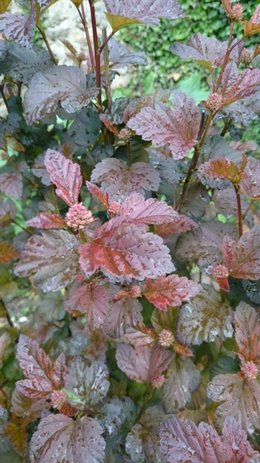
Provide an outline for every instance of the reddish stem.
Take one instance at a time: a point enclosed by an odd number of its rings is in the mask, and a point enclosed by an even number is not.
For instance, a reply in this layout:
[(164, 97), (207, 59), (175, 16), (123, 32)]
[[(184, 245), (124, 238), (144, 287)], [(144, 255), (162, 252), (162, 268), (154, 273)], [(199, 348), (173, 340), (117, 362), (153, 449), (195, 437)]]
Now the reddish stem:
[(112, 31), (104, 40), (101, 46), (100, 47), (99, 52), (100, 56), (102, 52), (108, 43), (109, 41), (113, 36), (116, 32), (117, 31)]
[(95, 61), (96, 83), (99, 93), (97, 99), (98, 99), (98, 103), (99, 111), (102, 112), (102, 105), (101, 84), (101, 64), (99, 50), (99, 46), (97, 30), (96, 14), (94, 5), (93, 0), (89, 0), (90, 11), (91, 15), (92, 28), (93, 38), (94, 47)]
[(81, 12), (78, 7), (78, 13), (79, 13), (84, 30), (86, 38), (89, 54), (91, 64), (93, 71), (95, 68), (95, 60), (90, 37), (86, 19), (85, 11), (83, 3), (81, 5)]
[(241, 201), (240, 190), (240, 186), (238, 185), (234, 185), (235, 193), (236, 193), (237, 207), (238, 225), (239, 235), (239, 239), (243, 234), (243, 219)]

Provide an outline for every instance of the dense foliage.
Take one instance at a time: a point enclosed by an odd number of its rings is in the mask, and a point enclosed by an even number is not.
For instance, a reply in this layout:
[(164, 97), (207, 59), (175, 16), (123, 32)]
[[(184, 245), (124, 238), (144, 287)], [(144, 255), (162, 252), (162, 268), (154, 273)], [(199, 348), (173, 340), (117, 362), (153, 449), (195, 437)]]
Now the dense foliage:
[(183, 12), (176, 0), (103, 0), (111, 32), (97, 29), (95, 1), (72, 0), (83, 24), (87, 54), (79, 53), (72, 43), (66, 42), (71, 65), (60, 65), (52, 52), (41, 16), (54, 2), (46, 0), (19, 1), (25, 9), (25, 14), (8, 11), (11, 1), (1, 1), (0, 32), (0, 54), (2, 110), (1, 124), (0, 221), (1, 230), (0, 253), (0, 462), (63, 463), (260, 463), (260, 324), (259, 320), (260, 230), (259, 223), (260, 173), (258, 146), (254, 140), (243, 142), (237, 136), (259, 113), (260, 70), (256, 67), (260, 47), (247, 48), (247, 40), (259, 32), (260, 12), (259, 6), (250, 18), (244, 13), (242, 5), (222, 0), (222, 7), (230, 30), (226, 42), (198, 33), (186, 43), (172, 43), (171, 52), (184, 60), (196, 62), (208, 71), (208, 97), (197, 104), (188, 93), (167, 91), (141, 98), (112, 99), (111, 83), (122, 65), (145, 64), (145, 54), (132, 52), (113, 37), (120, 29), (134, 23), (159, 25), (161, 19), (186, 21)]

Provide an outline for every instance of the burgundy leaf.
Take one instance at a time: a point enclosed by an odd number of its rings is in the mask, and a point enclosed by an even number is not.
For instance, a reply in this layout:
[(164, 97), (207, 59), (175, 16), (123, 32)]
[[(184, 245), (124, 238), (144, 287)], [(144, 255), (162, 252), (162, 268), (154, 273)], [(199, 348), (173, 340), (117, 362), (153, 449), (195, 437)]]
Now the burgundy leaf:
[(238, 242), (235, 241), (228, 236), (225, 236), (222, 246), (222, 251), (225, 264), (229, 271), (229, 274), (235, 278), (242, 279), (258, 280), (260, 273), (260, 226), (256, 226), (252, 229), (243, 235)]
[(141, 162), (134, 163), (129, 168), (124, 161), (114, 158), (108, 158), (97, 164), (91, 175), (91, 181), (95, 183), (101, 184), (101, 189), (103, 193), (108, 193), (111, 198), (116, 201), (120, 201), (124, 200), (126, 196), (134, 192), (144, 194), (145, 191), (157, 191), (160, 183), (160, 178), (158, 172), (153, 167), (148, 164)]
[(244, 155), (242, 162), (238, 164), (230, 160), (231, 159), (223, 158), (213, 159), (201, 165), (199, 169), (200, 174), (214, 178), (218, 178), (221, 177), (235, 184), (240, 182), (243, 178), (245, 169), (247, 164), (247, 159)]
[(140, 22), (148, 24), (159, 24), (159, 18), (175, 19), (182, 16), (181, 10), (176, 0), (127, 0), (123, 2), (123, 4), (121, 0), (105, 0), (106, 9), (109, 14), (108, 19), (110, 15), (123, 17), (125, 19), (130, 19), (135, 21), (133, 22)]
[(151, 141), (156, 146), (168, 145), (174, 159), (181, 159), (187, 156), (189, 150), (195, 146), (199, 132), (201, 117), (200, 111), (196, 106), (194, 100), (190, 98), (183, 93), (179, 91), (174, 94), (173, 102), (174, 104), (174, 109), (171, 109), (161, 103), (156, 103), (155, 108), (149, 107), (143, 108), (140, 113), (128, 121), (128, 127), (137, 132), (137, 134), (142, 136), (143, 140)]
[(83, 411), (86, 407), (93, 407), (102, 401), (107, 395), (110, 384), (108, 380), (108, 370), (105, 364), (100, 362), (93, 362), (90, 366), (86, 359), (78, 356), (73, 359), (68, 370), (65, 383), (66, 392), (72, 392), (73, 394), (72, 399), (70, 399), (70, 403)]
[(185, 407), (191, 400), (191, 393), (198, 388), (201, 380), (201, 376), (199, 371), (190, 358), (179, 357), (175, 356), (174, 361), (167, 371), (166, 380), (163, 386), (163, 402), (165, 410), (169, 413), (173, 413)]
[(158, 224), (162, 224), (175, 222), (179, 219), (179, 214), (170, 206), (165, 202), (154, 199), (153, 198), (145, 200), (144, 197), (136, 193), (134, 193), (127, 197), (121, 206), (118, 213), (125, 222), (129, 222), (136, 225), (151, 224), (155, 225)]
[(193, 230), (193, 229), (198, 227), (197, 223), (188, 217), (182, 214), (178, 214), (178, 215), (175, 220), (169, 223), (163, 224), (156, 226), (155, 227), (155, 232), (163, 238), (165, 238), (172, 234), (184, 233)]
[(185, 463), (250, 463), (252, 457), (256, 454), (247, 440), (246, 434), (239, 425), (233, 418), (227, 418), (224, 423), (222, 432), (222, 436), (218, 436), (216, 430), (209, 424), (203, 422), (196, 426), (191, 420), (181, 421), (176, 417), (171, 417), (161, 426), (160, 439), (161, 451), (165, 458), (166, 463), (180, 462)]
[(35, 217), (31, 219), (26, 222), (27, 226), (43, 229), (55, 229), (66, 228), (66, 223), (64, 219), (57, 214), (53, 214), (47, 213), (41, 212), (43, 213), (40, 213)]
[(248, 380), (240, 374), (221, 374), (214, 377), (208, 387), (208, 397), (215, 402), (220, 402), (216, 411), (216, 417), (218, 422), (222, 423), (226, 417), (234, 417), (247, 432), (251, 434), (256, 429), (260, 429), (260, 382), (254, 379)]
[(260, 198), (260, 160), (250, 157), (247, 164), (246, 169), (245, 167), (243, 178), (240, 184), (242, 189), (243, 193), (249, 197), (255, 200), (259, 200)]
[(30, 277), (33, 283), (45, 292), (54, 291), (58, 291), (72, 283), (77, 273), (78, 267), (78, 256), (75, 249), (78, 244), (77, 238), (71, 234), (62, 230), (54, 230), (44, 232), (40, 235), (35, 235), (31, 237), (24, 247), (22, 253), (20, 262), (16, 265), (15, 270), (16, 275)]
[(24, 16), (19, 14), (5, 13), (0, 16), (0, 31), (3, 35), (5, 39), (13, 41), (24, 47), (32, 47), (33, 41), (33, 36), (35, 21), (35, 12), (34, 8), (32, 8), (29, 16)]
[(141, 281), (147, 278), (155, 278), (174, 271), (174, 267), (169, 254), (169, 249), (163, 244), (163, 240), (156, 235), (145, 231), (142, 227), (134, 225), (123, 224), (122, 226), (114, 230), (110, 233), (105, 234), (100, 238), (92, 242), (81, 245), (79, 249), (80, 255), (80, 264), (83, 271), (88, 277), (98, 270), (102, 270), (108, 276), (117, 280), (123, 278), (128, 280), (134, 278)]
[(185, 277), (180, 277), (177, 275), (170, 275), (168, 276), (146, 281), (145, 286), (144, 292), (144, 296), (158, 309), (165, 311), (169, 310), (170, 308), (180, 306), (184, 301), (188, 301), (199, 293), (201, 289), (199, 285)]
[(59, 463), (103, 463), (105, 455), (105, 442), (102, 436), (103, 431), (99, 423), (94, 419), (86, 416), (76, 421), (66, 415), (60, 414), (55, 415), (51, 414), (41, 420), (37, 430), (32, 437), (30, 451), (31, 461), (34, 463), (48, 463), (52, 462)]
[(138, 300), (130, 299), (125, 300), (121, 300), (110, 305), (110, 309), (106, 319), (104, 323), (103, 330), (109, 337), (117, 339), (121, 339), (129, 330), (143, 322), (143, 319), (141, 314), (143, 308), (141, 304)]
[(169, 351), (158, 346), (140, 346), (136, 348), (126, 344), (119, 344), (117, 348), (116, 357), (118, 366), (129, 378), (139, 382), (152, 382), (162, 375), (162, 374), (168, 367), (172, 359), (172, 353)]
[(56, 193), (68, 206), (72, 206), (78, 202), (78, 198), (82, 185), (82, 177), (80, 171), (80, 166), (76, 163), (74, 163), (61, 154), (60, 152), (48, 149), (46, 153), (45, 159), (45, 163), (46, 169), (50, 177), (51, 182), (54, 183), (57, 188)]
[(259, 315), (254, 308), (247, 304), (243, 302), (241, 302), (236, 309), (234, 321), (235, 325), (235, 334), (236, 342), (238, 346), (240, 359), (246, 362), (253, 362), (258, 366), (260, 372), (260, 320)]
[(100, 188), (96, 185), (88, 181), (86, 183), (88, 190), (91, 194), (93, 196), (107, 209), (109, 208), (110, 200), (109, 202), (109, 197), (108, 193), (103, 193)]
[(48, 397), (51, 392), (55, 389), (63, 388), (66, 371), (65, 358), (63, 354), (53, 363), (51, 359), (47, 355), (39, 346), (37, 342), (21, 334), (19, 341), (17, 351), (17, 358), (22, 369), (27, 379), (18, 381), (17, 386), (17, 391), (28, 397), (34, 399), (42, 399)]
[(236, 101), (244, 98), (254, 94), (259, 90), (260, 80), (260, 69), (247, 69), (240, 73), (239, 73), (236, 65), (234, 62), (230, 62), (226, 67), (222, 78), (220, 91), (222, 96), (224, 105), (228, 105)]
[(176, 42), (171, 49), (172, 53), (178, 56), (183, 59), (189, 59), (197, 61), (205, 67), (211, 72), (213, 67), (219, 66), (222, 62), (227, 50), (227, 43), (221, 42), (215, 38), (211, 38), (199, 33), (193, 35), (188, 44), (185, 44)]
[(23, 190), (23, 178), (20, 172), (8, 172), (0, 174), (0, 191), (5, 194), (9, 196), (13, 197), (17, 199), (21, 199), (22, 198)]
[(123, 67), (130, 64), (143, 65), (147, 65), (147, 59), (145, 53), (141, 52), (134, 52), (129, 49), (124, 43), (120, 43), (117, 39), (112, 38), (109, 42), (108, 47), (109, 45), (109, 60), (112, 64), (114, 69), (116, 67)]
[(92, 99), (98, 94), (96, 87), (86, 88), (86, 77), (81, 69), (77, 67), (61, 65), (52, 67), (46, 71), (36, 73), (31, 80), (28, 89), (25, 94), (24, 99), (25, 117), (28, 124), (32, 124), (54, 113), (60, 104), (65, 111), (70, 114), (75, 112), (88, 105)]
[(107, 287), (95, 282), (92, 282), (78, 286), (75, 286), (72, 290), (69, 299), (65, 303), (65, 307), (68, 311), (73, 313), (78, 311), (87, 316), (88, 324), (91, 329), (94, 329), (102, 326), (107, 315), (111, 302), (112, 297), (111, 293)]

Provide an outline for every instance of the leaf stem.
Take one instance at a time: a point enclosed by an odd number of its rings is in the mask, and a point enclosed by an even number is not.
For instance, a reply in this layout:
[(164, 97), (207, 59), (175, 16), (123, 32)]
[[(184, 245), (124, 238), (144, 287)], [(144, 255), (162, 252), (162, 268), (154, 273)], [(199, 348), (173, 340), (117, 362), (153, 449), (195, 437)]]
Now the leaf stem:
[(114, 35), (117, 31), (112, 31), (109, 35), (104, 38), (103, 36), (103, 42), (99, 49), (99, 54), (101, 55), (102, 52), (107, 45), (109, 41)]
[(237, 209), (238, 223), (239, 239), (243, 234), (243, 219), (241, 203), (240, 188), (240, 186), (238, 185), (234, 185), (234, 187), (236, 195), (237, 205)]
[(52, 51), (47, 37), (44, 30), (43, 29), (40, 25), (37, 25), (37, 29), (38, 29), (41, 35), (49, 53), (51, 60), (55, 66), (56, 65), (58, 64), (58, 63)]
[(245, 212), (244, 213), (242, 219), (243, 217), (243, 221), (244, 221), (248, 213), (252, 206), (253, 202), (253, 200), (251, 199)]
[(99, 112), (102, 112), (102, 105), (101, 84), (101, 64), (99, 50), (99, 46), (97, 30), (96, 13), (94, 4), (93, 0), (89, 0), (90, 11), (91, 15), (92, 28), (93, 38), (94, 47), (95, 61), (96, 83), (97, 87), (99, 91), (97, 99), (98, 101), (98, 106)]
[(107, 45), (107, 35), (105, 27), (102, 32), (103, 43), (106, 43), (105, 47), (104, 48), (104, 57), (105, 73), (106, 89), (107, 105), (107, 109), (109, 113), (111, 113), (112, 101), (111, 86), (110, 82), (109, 57), (109, 50)]
[[(202, 135), (200, 139), (195, 147), (194, 155), (191, 161), (187, 175), (185, 180), (180, 198), (176, 208), (177, 211), (180, 211), (183, 205), (188, 188), (190, 180), (197, 166), (201, 152), (201, 150), (204, 144), (209, 130), (214, 117), (215, 113), (210, 113), (207, 118), (205, 123), (205, 127), (200, 128), (199, 135), (202, 131)], [(203, 120), (203, 126), (204, 124), (204, 118)]]

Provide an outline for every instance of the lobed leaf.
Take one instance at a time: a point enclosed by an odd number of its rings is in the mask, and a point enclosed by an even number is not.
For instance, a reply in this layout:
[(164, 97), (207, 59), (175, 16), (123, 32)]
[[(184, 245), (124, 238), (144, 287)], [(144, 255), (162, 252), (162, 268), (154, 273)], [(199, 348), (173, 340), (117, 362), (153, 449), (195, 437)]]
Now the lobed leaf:
[(0, 16), (0, 31), (3, 35), (5, 39), (13, 41), (24, 47), (32, 47), (33, 37), (35, 22), (35, 11), (33, 7), (30, 12), (29, 16), (26, 16), (19, 14), (8, 13), (10, 12), (5, 13)]
[(256, 200), (260, 200), (260, 160), (250, 157), (248, 160), (247, 165), (245, 169), (243, 174), (243, 178), (240, 184), (242, 190), (244, 194), (252, 199)]
[(166, 277), (161, 277), (152, 280), (148, 280), (145, 282), (144, 295), (157, 309), (165, 311), (169, 310), (170, 308), (180, 306), (184, 301), (188, 301), (199, 293), (201, 289), (199, 285), (185, 277), (180, 277), (177, 275), (170, 275)]
[(169, 254), (169, 249), (163, 244), (163, 240), (156, 235), (145, 231), (142, 227), (128, 224), (122, 224), (121, 226), (104, 235), (92, 242), (81, 245), (79, 249), (80, 255), (80, 265), (84, 273), (89, 276), (101, 269), (106, 275), (113, 279), (119, 280), (123, 278), (128, 280), (134, 278), (141, 281), (147, 278), (155, 278), (174, 271), (174, 267)]
[(238, 346), (240, 359), (242, 359), (245, 361), (252, 361), (260, 367), (260, 320), (259, 315), (254, 308), (244, 302), (240, 302), (236, 309), (234, 317), (235, 329), (235, 336), (236, 342)]
[(121, 344), (117, 345), (116, 358), (118, 366), (129, 378), (139, 382), (152, 382), (162, 375), (163, 372), (168, 368), (172, 358), (172, 353), (169, 351), (159, 346), (139, 346), (135, 348), (126, 344)]
[(221, 177), (235, 184), (239, 183), (243, 179), (245, 170), (247, 165), (247, 159), (244, 155), (242, 162), (238, 164), (231, 160), (226, 158), (213, 159), (201, 165), (199, 169), (199, 173), (213, 178), (217, 178)]
[(51, 182), (57, 187), (56, 194), (69, 206), (71, 206), (78, 203), (78, 199), (79, 195), (82, 185), (82, 177), (80, 172), (80, 168), (79, 164), (75, 163), (68, 159), (59, 152), (54, 150), (48, 149), (45, 156), (45, 161), (44, 161), (46, 169), (50, 177)]
[(63, 65), (59, 66), (54, 66), (45, 71), (38, 72), (34, 75), (24, 96), (24, 101), (25, 117), (28, 124), (31, 125), (36, 122), (43, 119), (48, 115), (52, 114), (58, 109), (59, 105), (69, 114), (73, 113), (88, 105), (93, 98), (97, 95), (98, 91), (95, 87), (86, 88), (86, 77), (81, 69), (73, 66), (68, 66)]
[(119, 0), (105, 0), (105, 5), (107, 12), (107, 17), (114, 31), (128, 24), (137, 22), (154, 25), (159, 24), (159, 18), (174, 19), (182, 16), (182, 12), (176, 0), (127, 0), (123, 2)]
[(143, 194), (147, 190), (157, 191), (160, 183), (160, 178), (158, 172), (153, 167), (148, 164), (141, 162), (134, 163), (129, 168), (124, 161), (114, 158), (105, 159), (96, 165), (96, 166), (92, 172), (91, 178), (91, 182), (101, 184), (101, 189), (103, 193), (108, 193), (111, 198), (116, 201), (122, 201), (131, 193), (135, 192)]
[(178, 322), (178, 336), (183, 343), (199, 345), (203, 342), (213, 342), (217, 339), (223, 340), (232, 337), (233, 332), (232, 323), (232, 310), (230, 306), (227, 302), (223, 302), (219, 293), (212, 288), (208, 288), (200, 292), (192, 301), (187, 304), (185, 304), (181, 310)]
[(78, 244), (77, 238), (71, 234), (62, 230), (54, 230), (44, 232), (40, 235), (35, 235), (28, 240), (22, 252), (20, 261), (15, 268), (15, 275), (29, 277), (33, 283), (45, 292), (54, 291), (58, 291), (72, 283), (77, 273), (78, 265), (78, 257), (75, 249)]
[(200, 126), (201, 116), (200, 112), (193, 99), (192, 99), (178, 90), (173, 96), (174, 109), (170, 109), (165, 105), (161, 103), (155, 104), (155, 108), (149, 107), (145, 107), (135, 116), (128, 121), (128, 127), (136, 132), (137, 134), (142, 136), (143, 140), (150, 141), (156, 146), (161, 146), (168, 145), (174, 159), (181, 159), (187, 156), (189, 150), (194, 147), (197, 141)]
[(226, 267), (228, 268), (229, 274), (235, 278), (244, 280), (248, 279), (253, 280), (258, 280), (260, 273), (260, 230), (259, 226), (255, 226), (254, 228), (242, 235), (238, 242), (235, 241), (228, 236), (225, 236), (222, 245), (222, 251)]
[(233, 61), (228, 63), (223, 74), (222, 78), (220, 91), (222, 95), (223, 99), (224, 105), (228, 105), (234, 102), (255, 94), (259, 90), (260, 82), (260, 69), (246, 69), (240, 74), (236, 65)]
[(166, 202), (151, 198), (146, 200), (144, 197), (137, 193), (133, 193), (125, 199), (120, 208), (118, 213), (124, 222), (128, 222), (132, 224), (141, 225), (145, 224), (148, 225), (165, 224), (175, 222), (177, 222), (179, 218), (179, 214), (169, 205)]
[(129, 332), (129, 330), (136, 326), (140, 325), (143, 321), (142, 314), (142, 310), (143, 308), (141, 304), (138, 300), (130, 299), (121, 300), (110, 305), (110, 309), (104, 322), (103, 329), (106, 335), (110, 337), (118, 340), (124, 337), (125, 334)]
[(73, 463), (103, 463), (105, 455), (105, 441), (102, 436), (102, 429), (98, 422), (94, 419), (86, 416), (76, 421), (66, 415), (60, 414), (55, 415), (51, 414), (41, 420), (37, 430), (32, 437), (30, 451), (31, 461), (34, 463), (50, 463), (50, 461), (57, 463), (64, 463), (66, 462)]

